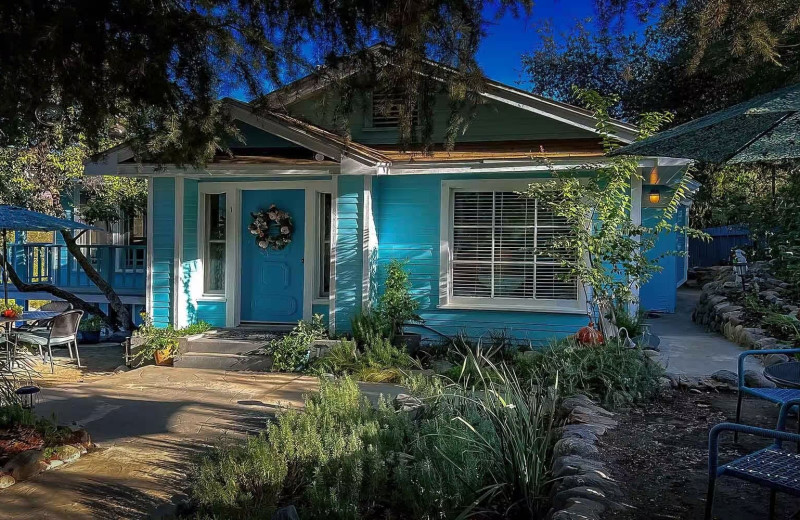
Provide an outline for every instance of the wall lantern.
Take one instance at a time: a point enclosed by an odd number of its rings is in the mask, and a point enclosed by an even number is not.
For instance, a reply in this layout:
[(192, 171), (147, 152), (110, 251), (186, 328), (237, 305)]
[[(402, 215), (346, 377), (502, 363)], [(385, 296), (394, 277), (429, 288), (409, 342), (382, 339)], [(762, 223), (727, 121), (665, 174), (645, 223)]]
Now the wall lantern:
[(658, 204), (660, 201), (660, 193), (658, 189), (652, 189), (649, 193), (649, 202), (653, 204)]

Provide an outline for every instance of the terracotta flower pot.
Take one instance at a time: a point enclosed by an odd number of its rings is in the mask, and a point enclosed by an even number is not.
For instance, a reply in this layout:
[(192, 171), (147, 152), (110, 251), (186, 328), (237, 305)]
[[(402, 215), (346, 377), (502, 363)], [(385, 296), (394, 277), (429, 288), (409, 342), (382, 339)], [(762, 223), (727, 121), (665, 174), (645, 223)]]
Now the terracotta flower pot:
[(163, 349), (155, 352), (154, 355), (156, 365), (161, 366), (172, 366), (174, 358), (172, 354), (172, 349)]

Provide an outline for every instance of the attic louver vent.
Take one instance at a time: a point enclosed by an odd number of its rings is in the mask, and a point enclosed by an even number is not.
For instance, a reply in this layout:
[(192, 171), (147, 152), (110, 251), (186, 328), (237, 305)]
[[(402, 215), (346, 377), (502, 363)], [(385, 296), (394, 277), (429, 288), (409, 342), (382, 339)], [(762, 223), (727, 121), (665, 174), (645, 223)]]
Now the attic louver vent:
[[(399, 126), (401, 110), (403, 103), (401, 92), (396, 91), (378, 91), (372, 93), (372, 128), (396, 128)], [(416, 125), (418, 121), (418, 111), (415, 105), (412, 115), (412, 124)]]

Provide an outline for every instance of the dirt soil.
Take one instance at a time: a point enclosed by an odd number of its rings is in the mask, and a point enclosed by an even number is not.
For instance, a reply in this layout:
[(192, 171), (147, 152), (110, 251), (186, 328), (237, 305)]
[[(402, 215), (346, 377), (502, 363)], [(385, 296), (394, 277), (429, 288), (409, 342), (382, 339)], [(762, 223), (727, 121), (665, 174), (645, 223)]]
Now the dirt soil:
[(0, 465), (4, 464), (6, 461), (18, 453), (32, 449), (41, 449), (44, 445), (44, 438), (41, 433), (31, 427), (19, 425), (14, 425), (13, 427), (0, 430)]
[[(704, 514), (707, 486), (708, 431), (719, 422), (734, 421), (737, 396), (732, 393), (697, 393), (677, 391), (670, 396), (648, 406), (618, 414), (619, 427), (602, 439), (601, 450), (612, 476), (620, 482), (629, 509), (608, 515), (607, 518), (664, 520), (673, 519), (702, 519)], [(717, 481), (714, 505), (714, 519), (754, 520), (768, 518), (769, 491), (765, 488), (729, 477), (723, 477)], [(743, 423), (774, 429), (779, 408), (762, 400), (746, 399), (743, 405)], [(720, 436), (720, 461), (724, 462), (769, 445), (768, 440), (746, 435), (740, 436), (738, 445), (734, 445), (732, 433)], [(777, 501), (777, 519), (800, 518), (800, 499), (779, 493)], [(796, 423), (790, 418), (788, 425), (793, 430)]]

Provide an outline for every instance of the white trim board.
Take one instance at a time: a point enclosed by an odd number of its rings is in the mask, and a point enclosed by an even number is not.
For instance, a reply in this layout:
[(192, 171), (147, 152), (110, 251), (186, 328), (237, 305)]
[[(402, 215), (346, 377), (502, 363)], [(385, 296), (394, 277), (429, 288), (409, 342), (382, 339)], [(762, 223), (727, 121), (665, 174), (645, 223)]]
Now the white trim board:
[(186, 296), (181, 289), (182, 285), (181, 280), (182, 276), (183, 240), (184, 196), (184, 179), (175, 179), (175, 200), (174, 223), (174, 244), (173, 261), (174, 265), (172, 309), (173, 319), (173, 323), (176, 328), (180, 328), (189, 325), (184, 318), (186, 305), (184, 301)]
[[(241, 323), (241, 250), (243, 226), (241, 219), (241, 195), (244, 190), (278, 190), (299, 189), (305, 192), (303, 317), (304, 321), (311, 318), (315, 283), (314, 277), (317, 254), (317, 241), (315, 235), (314, 217), (318, 210), (319, 193), (334, 193), (335, 181), (254, 181), (252, 182), (219, 182), (198, 184), (199, 193), (198, 218), (198, 247), (203, 247), (204, 227), (204, 205), (205, 195), (211, 193), (226, 193), (228, 224), (226, 250), (227, 266), (233, 265), (235, 269), (226, 269), (226, 280), (225, 293), (221, 295), (200, 295), (194, 301), (226, 301), (226, 327), (235, 327)], [(331, 300), (333, 300), (334, 273), (332, 269), (331, 278)], [(204, 276), (202, 259), (200, 265), (200, 275)], [(332, 235), (332, 256), (333, 258), (334, 241)]]
[(153, 252), (153, 210), (154, 188), (153, 178), (150, 177), (146, 179), (147, 185), (147, 228), (146, 235), (147, 239), (146, 248), (146, 263), (147, 267), (146, 274), (145, 302), (146, 312), (151, 317), (153, 310), (152, 305), (153, 301), (152, 284)]
[(440, 252), (439, 297), (438, 308), (447, 309), (465, 309), (580, 314), (585, 314), (586, 300), (579, 281), (577, 283), (577, 300), (548, 300), (500, 298), (454, 298), (451, 293), (452, 283), (450, 272), (452, 253), (453, 230), (451, 224), (453, 216), (453, 194), (457, 191), (524, 191), (529, 184), (548, 180), (540, 178), (529, 179), (508, 179), (446, 180), (441, 182), (440, 215)]

